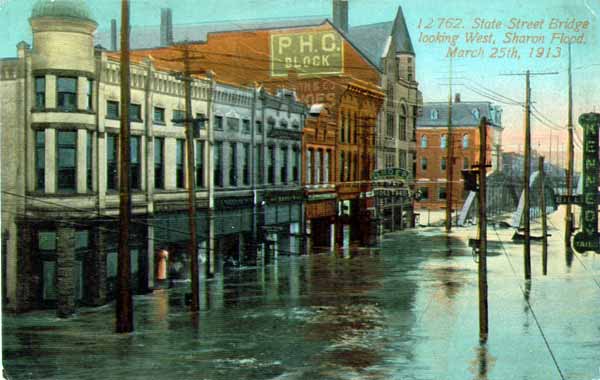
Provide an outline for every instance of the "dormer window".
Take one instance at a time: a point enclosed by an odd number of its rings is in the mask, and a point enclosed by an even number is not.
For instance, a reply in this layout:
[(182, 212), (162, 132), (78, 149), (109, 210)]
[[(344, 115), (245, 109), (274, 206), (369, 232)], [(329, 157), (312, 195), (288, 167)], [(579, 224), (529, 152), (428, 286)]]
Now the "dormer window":
[(432, 109), (430, 113), (430, 119), (433, 120), (438, 120), (439, 116), (439, 113), (437, 109)]
[(473, 116), (475, 120), (479, 120), (480, 118), (480, 112), (478, 108), (475, 108), (471, 111)]

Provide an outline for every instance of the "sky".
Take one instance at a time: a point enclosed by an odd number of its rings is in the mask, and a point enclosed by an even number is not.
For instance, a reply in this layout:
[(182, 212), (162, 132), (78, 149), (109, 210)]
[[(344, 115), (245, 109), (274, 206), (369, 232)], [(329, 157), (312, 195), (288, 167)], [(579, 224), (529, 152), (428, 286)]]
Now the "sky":
[[(565, 150), (567, 115), (568, 63), (567, 44), (550, 40), (554, 32), (577, 38), (583, 34), (584, 41), (574, 41), (572, 45), (574, 123), (580, 135), (577, 119), (580, 114), (593, 111), (600, 112), (600, 23), (600, 0), (417, 0), (349, 0), (349, 24), (353, 26), (393, 20), (399, 5), (403, 8), (416, 55), (416, 76), (425, 101), (447, 101), (450, 60), (447, 56), (449, 48), (484, 50), (483, 57), (458, 57), (453, 59), (453, 92), (460, 92), (462, 100), (489, 100), (503, 107), (504, 149), (508, 151), (522, 149), (524, 113), (522, 105), (525, 95), (525, 78), (521, 76), (505, 76), (500, 74), (531, 72), (558, 72), (557, 75), (533, 76), (531, 80), (531, 96), (537, 115), (544, 123), (532, 118), (532, 146), (546, 152), (550, 140), (554, 143), (553, 149)], [(174, 24), (317, 16), (331, 18), (331, 0), (131, 0), (131, 25), (159, 25), (161, 7), (172, 7)], [(12, 57), (16, 55), (16, 45), (21, 40), (32, 42), (28, 20), (34, 0), (0, 0), (0, 57)], [(120, 17), (120, 0), (86, 0), (101, 30), (107, 30), (111, 19)], [(502, 42), (507, 32), (518, 33), (518, 39), (544, 35), (544, 42)], [(518, 49), (520, 58), (492, 58), (493, 48), (510, 50), (513, 46)], [(456, 45), (450, 45), (447, 41), (426, 43), (421, 34), (430, 38), (459, 35)], [(466, 43), (466, 34), (477, 32), (484, 36), (492, 32), (492, 40)], [(511, 19), (532, 22), (528, 24), (513, 23)], [(573, 27), (569, 21), (579, 22), (579, 30)], [(481, 25), (497, 29), (477, 29)]]

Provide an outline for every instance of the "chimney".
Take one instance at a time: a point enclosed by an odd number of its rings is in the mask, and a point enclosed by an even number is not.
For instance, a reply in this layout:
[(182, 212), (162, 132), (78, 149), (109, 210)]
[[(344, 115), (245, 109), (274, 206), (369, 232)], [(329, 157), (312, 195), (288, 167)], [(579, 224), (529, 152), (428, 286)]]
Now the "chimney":
[(111, 19), (110, 39), (110, 50), (112, 51), (116, 51), (117, 49), (117, 26), (116, 19)]
[(461, 98), (460, 93), (455, 93), (454, 103), (455, 101), (455, 103), (459, 103), (461, 102)]
[(339, 29), (346, 33), (348, 32), (348, 0), (333, 0), (333, 24)]
[(160, 39), (161, 46), (165, 46), (173, 44), (173, 33), (172, 16), (172, 12), (171, 8), (161, 8)]

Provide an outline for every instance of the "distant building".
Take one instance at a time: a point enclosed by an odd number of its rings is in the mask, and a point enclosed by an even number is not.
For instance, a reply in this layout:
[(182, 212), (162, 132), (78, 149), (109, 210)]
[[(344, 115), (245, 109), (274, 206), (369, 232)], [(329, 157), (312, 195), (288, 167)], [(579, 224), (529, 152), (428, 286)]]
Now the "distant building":
[(486, 101), (461, 101), (460, 94), (456, 94), (452, 107), (452, 141), (448, 141), (448, 102), (424, 102), (423, 111), (417, 121), (417, 169), (416, 185), (421, 195), (420, 200), (417, 207), (432, 209), (445, 209), (447, 193), (446, 172), (448, 164), (447, 151), (447, 144), (453, 143), (453, 189), (452, 206), (454, 210), (461, 208), (465, 195), (463, 191), (463, 182), (461, 170), (471, 169), (471, 166), (479, 162), (479, 123), (481, 117), (485, 117), (492, 123), (488, 127), (488, 140), (486, 144), (487, 162), (493, 166), (488, 171), (496, 171), (501, 164), (502, 135), (502, 112), (501, 108)]

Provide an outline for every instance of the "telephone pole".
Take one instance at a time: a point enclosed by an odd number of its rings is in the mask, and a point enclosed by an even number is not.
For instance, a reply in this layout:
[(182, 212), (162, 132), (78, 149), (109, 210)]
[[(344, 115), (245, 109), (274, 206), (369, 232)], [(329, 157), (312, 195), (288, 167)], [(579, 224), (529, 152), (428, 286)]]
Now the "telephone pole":
[(121, 84), (120, 105), (121, 116), (120, 123), (120, 147), (119, 204), (119, 239), (118, 246), (116, 314), (116, 332), (124, 333), (133, 331), (133, 311), (130, 276), (129, 228), (131, 215), (131, 201), (129, 176), (130, 168), (130, 126), (129, 117), (130, 95), (129, 35), (129, 0), (121, 0), (121, 36), (120, 77)]
[(486, 342), (488, 334), (488, 295), (487, 272), (487, 237), (486, 204), (487, 189), (486, 188), (486, 172), (487, 126), (487, 119), (483, 116), (480, 121), (479, 130), (480, 137), (479, 172), (479, 239), (478, 272), (479, 298), (479, 312), (480, 342)]
[(192, 79), (190, 74), (189, 53), (187, 45), (184, 50), (184, 74), (183, 81), (185, 88), (185, 123), (187, 155), (187, 171), (188, 193), (188, 208), (190, 235), (189, 252), (191, 263), (191, 300), (190, 307), (191, 311), (195, 312), (199, 310), (199, 283), (198, 250), (196, 220), (195, 161), (194, 137), (192, 119), (191, 85)]
[(447, 136), (446, 145), (446, 199), (445, 222), (445, 227), (446, 233), (451, 232), (452, 224), (452, 208), (453, 188), (452, 184), (453, 178), (453, 149), (452, 126), (452, 58), (450, 59), (449, 74), (449, 87), (448, 110)]
[(531, 163), (531, 132), (530, 128), (531, 108), (531, 100), (530, 77), (541, 75), (555, 75), (559, 73), (555, 72), (542, 72), (532, 73), (528, 70), (524, 73), (506, 74), (501, 75), (516, 76), (525, 76), (525, 131), (524, 166), (524, 176), (523, 180), (524, 190), (524, 207), (523, 212), (524, 234), (524, 276), (526, 280), (531, 279), (530, 235), (530, 190), (529, 186)]
[(544, 184), (545, 180), (544, 165), (544, 157), (540, 155), (539, 160), (539, 173), (540, 177), (539, 181), (540, 189), (540, 206), (541, 212), (542, 234), (542, 259), (543, 275), (547, 275), (547, 250), (548, 246), (547, 235), (546, 205), (545, 198), (545, 189)]
[(572, 77), (571, 54), (571, 45), (569, 42), (568, 86), (568, 143), (567, 166), (567, 199), (565, 221), (564, 242), (566, 251), (570, 250), (571, 246), (570, 244), (572, 227), (572, 209), (571, 198), (573, 194), (573, 181), (574, 159), (573, 132), (573, 119), (572, 110), (573, 106), (572, 89)]

